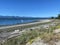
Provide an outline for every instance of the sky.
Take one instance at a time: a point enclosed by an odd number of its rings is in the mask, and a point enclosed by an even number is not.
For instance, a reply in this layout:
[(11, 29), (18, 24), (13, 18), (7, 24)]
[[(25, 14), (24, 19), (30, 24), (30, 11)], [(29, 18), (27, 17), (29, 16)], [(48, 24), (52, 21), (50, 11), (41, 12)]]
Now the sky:
[(50, 17), (54, 16), (54, 17), (58, 15), (60, 12), (60, 0), (0, 0), (0, 15), (3, 16), (15, 16), (28, 17)]

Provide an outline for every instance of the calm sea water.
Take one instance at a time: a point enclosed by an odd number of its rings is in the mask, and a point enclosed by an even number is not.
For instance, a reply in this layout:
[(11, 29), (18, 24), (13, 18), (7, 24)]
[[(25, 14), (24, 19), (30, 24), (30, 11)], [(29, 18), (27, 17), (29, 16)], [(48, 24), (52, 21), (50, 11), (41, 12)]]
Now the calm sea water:
[(34, 20), (0, 20), (0, 26), (8, 25), (12, 25), (19, 24), (31, 22), (36, 21)]

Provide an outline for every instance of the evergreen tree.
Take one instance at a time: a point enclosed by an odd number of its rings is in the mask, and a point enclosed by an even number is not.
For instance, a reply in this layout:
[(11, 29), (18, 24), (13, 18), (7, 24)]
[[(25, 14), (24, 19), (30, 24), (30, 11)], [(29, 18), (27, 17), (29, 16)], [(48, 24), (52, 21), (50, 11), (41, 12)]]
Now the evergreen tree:
[(57, 18), (60, 19), (60, 15), (59, 13)]

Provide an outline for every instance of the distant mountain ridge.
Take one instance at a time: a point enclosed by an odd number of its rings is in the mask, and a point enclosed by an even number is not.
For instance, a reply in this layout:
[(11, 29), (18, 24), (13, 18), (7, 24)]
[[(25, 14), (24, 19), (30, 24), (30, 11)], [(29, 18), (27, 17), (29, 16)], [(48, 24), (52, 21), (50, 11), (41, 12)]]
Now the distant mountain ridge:
[(0, 19), (50, 19), (48, 18), (44, 17), (46, 18), (34, 17), (25, 17), (13, 16), (0, 16)]

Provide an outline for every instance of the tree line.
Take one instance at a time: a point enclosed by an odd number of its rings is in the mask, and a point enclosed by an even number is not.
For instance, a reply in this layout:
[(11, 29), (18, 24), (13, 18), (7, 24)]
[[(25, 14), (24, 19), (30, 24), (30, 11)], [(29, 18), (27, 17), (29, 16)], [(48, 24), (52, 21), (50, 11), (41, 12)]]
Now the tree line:
[(51, 19), (60, 19), (60, 15), (59, 13), (57, 17), (51, 17)]

